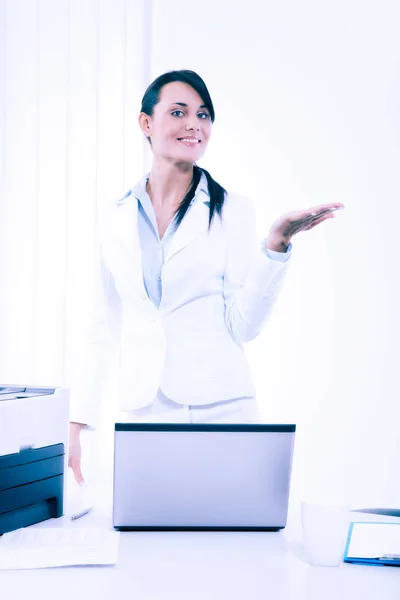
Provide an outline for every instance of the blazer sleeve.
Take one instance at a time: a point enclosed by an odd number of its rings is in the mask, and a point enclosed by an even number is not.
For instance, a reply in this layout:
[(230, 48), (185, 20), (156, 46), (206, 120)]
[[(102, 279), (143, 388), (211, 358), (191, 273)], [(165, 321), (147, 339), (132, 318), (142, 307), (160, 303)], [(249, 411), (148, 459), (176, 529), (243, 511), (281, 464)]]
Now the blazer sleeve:
[(120, 344), (121, 322), (121, 301), (114, 284), (114, 280), (105, 262), (101, 245), (99, 245), (96, 257), (96, 267), (93, 303), (90, 321), (86, 332), (83, 357), (76, 381), (71, 387), (70, 412), (70, 421), (85, 424), (88, 429), (95, 429), (98, 425), (101, 409), (101, 401), (104, 396), (104, 390), (113, 366), (118, 357), (118, 352)]
[(253, 205), (248, 199), (238, 196), (229, 195), (226, 201), (226, 210), (223, 217), (226, 239), (226, 262), (224, 280), (225, 323), (233, 338), (239, 343), (251, 341), (260, 333), (263, 325), (269, 316), (279, 293), (290, 259), (284, 262), (273, 260), (268, 254), (263, 251), (257, 236), (256, 215)]

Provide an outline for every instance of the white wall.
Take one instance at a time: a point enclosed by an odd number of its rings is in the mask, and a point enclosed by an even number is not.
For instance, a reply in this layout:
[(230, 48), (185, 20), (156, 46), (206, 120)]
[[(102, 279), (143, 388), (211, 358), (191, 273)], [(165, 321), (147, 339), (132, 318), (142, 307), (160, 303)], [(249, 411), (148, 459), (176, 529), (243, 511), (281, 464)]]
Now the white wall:
[(399, 181), (399, 41), (400, 7), (396, 0), (369, 2), (354, 0), (321, 3), (313, 0), (272, 2), (188, 2), (180, 7), (156, 0), (0, 0), (0, 382), (67, 383), (89, 303), (97, 211), (124, 191), (142, 172), (147, 162), (136, 120), (143, 91), (152, 78), (171, 68), (191, 68), (203, 75), (214, 99), (217, 117), (211, 144), (203, 163), (225, 187), (252, 196), (258, 207), (260, 236), (266, 234), (273, 219), (283, 212), (333, 200), (344, 201), (347, 210), (315, 231), (296, 236), (290, 273), (272, 318), (260, 337), (247, 348), (266, 422), (294, 422), (298, 425), (293, 493), (347, 490), (353, 505), (400, 505), (399, 457), (399, 393), (396, 343), (399, 338), (397, 244)]
[(399, 270), (397, 266), (397, 222), (399, 218), (399, 77), (400, 45), (398, 33), (400, 6), (396, 0), (377, 2), (350, 0), (327, 3), (315, 0), (271, 2), (186, 2), (184, 10), (171, 10), (169, 3), (154, 0), (152, 78), (169, 69), (192, 68), (204, 77), (215, 103), (216, 117), (212, 140), (203, 163), (224, 186), (253, 197), (259, 212), (260, 235), (266, 235), (273, 220), (283, 212), (331, 201), (343, 201), (347, 209), (335, 219), (295, 238), (292, 265), (282, 296), (266, 329), (248, 349), (266, 422), (294, 422), (298, 425), (293, 491), (312, 494), (319, 491), (348, 493), (354, 505), (400, 505), (399, 451), (400, 393), (397, 342), (399, 335)]

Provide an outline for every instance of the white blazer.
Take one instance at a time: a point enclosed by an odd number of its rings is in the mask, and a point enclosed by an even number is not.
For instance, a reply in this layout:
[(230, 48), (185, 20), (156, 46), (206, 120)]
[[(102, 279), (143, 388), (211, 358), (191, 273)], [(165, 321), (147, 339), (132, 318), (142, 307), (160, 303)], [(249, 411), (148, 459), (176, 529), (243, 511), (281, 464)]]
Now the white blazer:
[(138, 200), (131, 194), (113, 205), (101, 228), (96, 300), (84, 374), (79, 384), (71, 389), (71, 420), (95, 427), (99, 417), (101, 397), (108, 367), (118, 355), (118, 393), (120, 410), (130, 410), (150, 405), (160, 386), (166, 396), (179, 403), (199, 405), (256, 394), (242, 344), (256, 337), (269, 314), (279, 291), (288, 263), (273, 260), (264, 253), (257, 238), (255, 213), (252, 205), (246, 198), (230, 193), (226, 196), (222, 219), (216, 214), (208, 231), (209, 197), (206, 189), (200, 189), (171, 241), (162, 270), (162, 299), (158, 310), (151, 302), (144, 287), (138, 229)]

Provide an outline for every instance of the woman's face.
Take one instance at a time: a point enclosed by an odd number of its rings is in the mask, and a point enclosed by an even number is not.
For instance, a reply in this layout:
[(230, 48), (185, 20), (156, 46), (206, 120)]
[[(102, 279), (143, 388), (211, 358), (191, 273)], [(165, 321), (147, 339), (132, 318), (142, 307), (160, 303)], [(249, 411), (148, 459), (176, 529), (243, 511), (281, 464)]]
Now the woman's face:
[(153, 110), (153, 116), (149, 116), (141, 113), (139, 121), (143, 131), (150, 139), (154, 156), (176, 162), (194, 163), (204, 155), (211, 133), (211, 117), (201, 97), (190, 85), (180, 82), (171, 82), (162, 88), (159, 101)]

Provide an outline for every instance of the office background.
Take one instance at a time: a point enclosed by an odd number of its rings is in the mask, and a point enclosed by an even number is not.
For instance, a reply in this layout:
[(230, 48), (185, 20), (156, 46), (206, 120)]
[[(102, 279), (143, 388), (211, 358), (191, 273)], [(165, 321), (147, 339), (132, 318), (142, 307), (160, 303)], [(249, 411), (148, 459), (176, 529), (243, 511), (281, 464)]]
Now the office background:
[[(202, 164), (227, 188), (251, 196), (257, 205), (260, 239), (280, 213), (331, 201), (344, 201), (347, 210), (315, 230), (295, 237), (291, 269), (273, 316), (258, 339), (247, 346), (264, 421), (298, 424), (293, 480), (294, 495), (345, 494), (354, 506), (400, 506), (400, 479), (398, 475), (400, 401), (398, 341), (400, 337), (398, 247), (400, 136), (400, 43), (398, 33), (400, 6), (396, 0), (281, 1), (189, 2), (180, 5), (157, 0), (0, 0), (0, 382), (52, 385), (71, 385), (90, 308), (96, 217), (106, 204), (122, 195), (149, 166), (150, 155), (137, 125), (141, 97), (149, 82), (164, 71), (177, 68), (193, 68), (205, 79), (215, 103), (216, 117), (211, 143)], [(98, 446), (103, 459), (110, 455), (111, 438)], [(112, 403), (112, 382), (105, 411), (105, 422)]]

